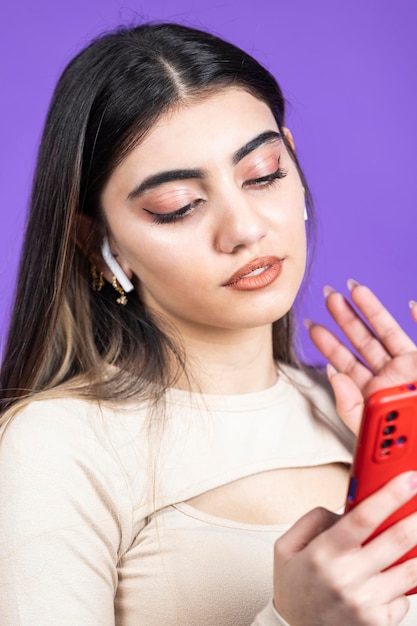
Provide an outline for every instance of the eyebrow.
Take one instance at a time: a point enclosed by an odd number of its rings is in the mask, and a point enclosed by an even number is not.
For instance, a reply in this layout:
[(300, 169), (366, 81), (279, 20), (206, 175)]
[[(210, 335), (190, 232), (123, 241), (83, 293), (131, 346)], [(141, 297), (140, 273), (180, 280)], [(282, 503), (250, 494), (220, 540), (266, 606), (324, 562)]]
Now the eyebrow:
[(237, 150), (234, 154), (232, 158), (233, 165), (237, 165), (243, 158), (263, 144), (281, 140), (281, 134), (276, 131), (267, 131), (262, 133), (258, 136), (251, 140), (241, 148)]
[(205, 177), (207, 173), (203, 170), (197, 169), (179, 169), (162, 172), (148, 177), (128, 194), (127, 200), (131, 200), (136, 198), (148, 190), (159, 186), (163, 184), (177, 180), (196, 179), (201, 179)]
[[(199, 179), (203, 179), (208, 175), (205, 169), (177, 169), (162, 172), (149, 176), (130, 192), (127, 197), (127, 200), (132, 200), (143, 194), (144, 192), (166, 183), (178, 180)], [(276, 131), (266, 131), (251, 140), (242, 147), (237, 150), (232, 156), (232, 162), (235, 167), (243, 158), (263, 144), (282, 140), (281, 134)]]

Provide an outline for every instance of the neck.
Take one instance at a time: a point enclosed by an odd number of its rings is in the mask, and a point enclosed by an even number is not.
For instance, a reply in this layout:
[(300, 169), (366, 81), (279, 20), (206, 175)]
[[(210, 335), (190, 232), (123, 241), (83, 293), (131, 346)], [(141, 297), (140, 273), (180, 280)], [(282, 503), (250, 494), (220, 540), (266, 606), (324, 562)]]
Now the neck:
[(187, 384), (183, 377), (179, 379), (177, 386), (187, 388), (191, 385), (191, 390), (212, 394), (238, 394), (254, 392), (271, 387), (277, 380), (277, 369), (273, 358), (272, 343), (272, 325), (259, 328), (249, 329), (242, 331), (230, 331), (207, 337), (195, 336), (182, 334), (183, 343), (186, 351), (188, 372), (191, 378)]

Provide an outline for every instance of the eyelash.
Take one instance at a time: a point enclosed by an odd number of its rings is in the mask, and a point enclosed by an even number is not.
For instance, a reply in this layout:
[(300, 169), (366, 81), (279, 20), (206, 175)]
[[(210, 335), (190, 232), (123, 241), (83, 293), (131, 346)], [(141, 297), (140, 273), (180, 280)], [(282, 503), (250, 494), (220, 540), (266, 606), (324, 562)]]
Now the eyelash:
[(258, 185), (267, 187), (271, 185), (277, 184), (279, 180), (284, 178), (287, 174), (287, 170), (283, 168), (279, 167), (276, 171), (268, 175), (259, 178), (246, 181), (245, 186), (250, 185)]
[[(196, 206), (205, 201), (201, 200), (196, 200), (173, 212), (162, 214), (152, 212), (147, 209), (143, 209), (152, 216), (154, 224), (167, 224), (183, 220)], [(276, 171), (268, 175), (255, 179), (244, 182), (245, 187), (251, 185), (268, 188), (276, 184), (287, 175), (287, 170), (279, 167)]]

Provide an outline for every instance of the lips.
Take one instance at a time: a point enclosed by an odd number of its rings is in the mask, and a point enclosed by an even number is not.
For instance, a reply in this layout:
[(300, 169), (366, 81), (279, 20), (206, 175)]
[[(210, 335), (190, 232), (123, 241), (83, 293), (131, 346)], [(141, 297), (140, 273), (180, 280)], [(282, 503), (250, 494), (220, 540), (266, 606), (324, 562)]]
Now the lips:
[(249, 290), (258, 289), (266, 286), (275, 280), (281, 272), (282, 266), (282, 261), (279, 257), (273, 256), (261, 257), (243, 266), (229, 278), (223, 286), (239, 290)]

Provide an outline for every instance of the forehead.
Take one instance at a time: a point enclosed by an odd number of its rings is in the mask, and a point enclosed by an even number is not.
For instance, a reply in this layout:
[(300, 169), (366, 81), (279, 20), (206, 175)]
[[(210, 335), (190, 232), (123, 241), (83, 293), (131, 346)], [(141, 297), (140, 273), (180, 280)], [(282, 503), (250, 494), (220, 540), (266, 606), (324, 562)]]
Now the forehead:
[(163, 115), (151, 129), (144, 139), (132, 151), (124, 161), (125, 166), (130, 162), (139, 161), (144, 174), (160, 168), (194, 165), (223, 157), (227, 158), (252, 138), (268, 130), (278, 130), (277, 124), (271, 110), (266, 104), (243, 89), (229, 89), (213, 93), (205, 98), (190, 100)]

